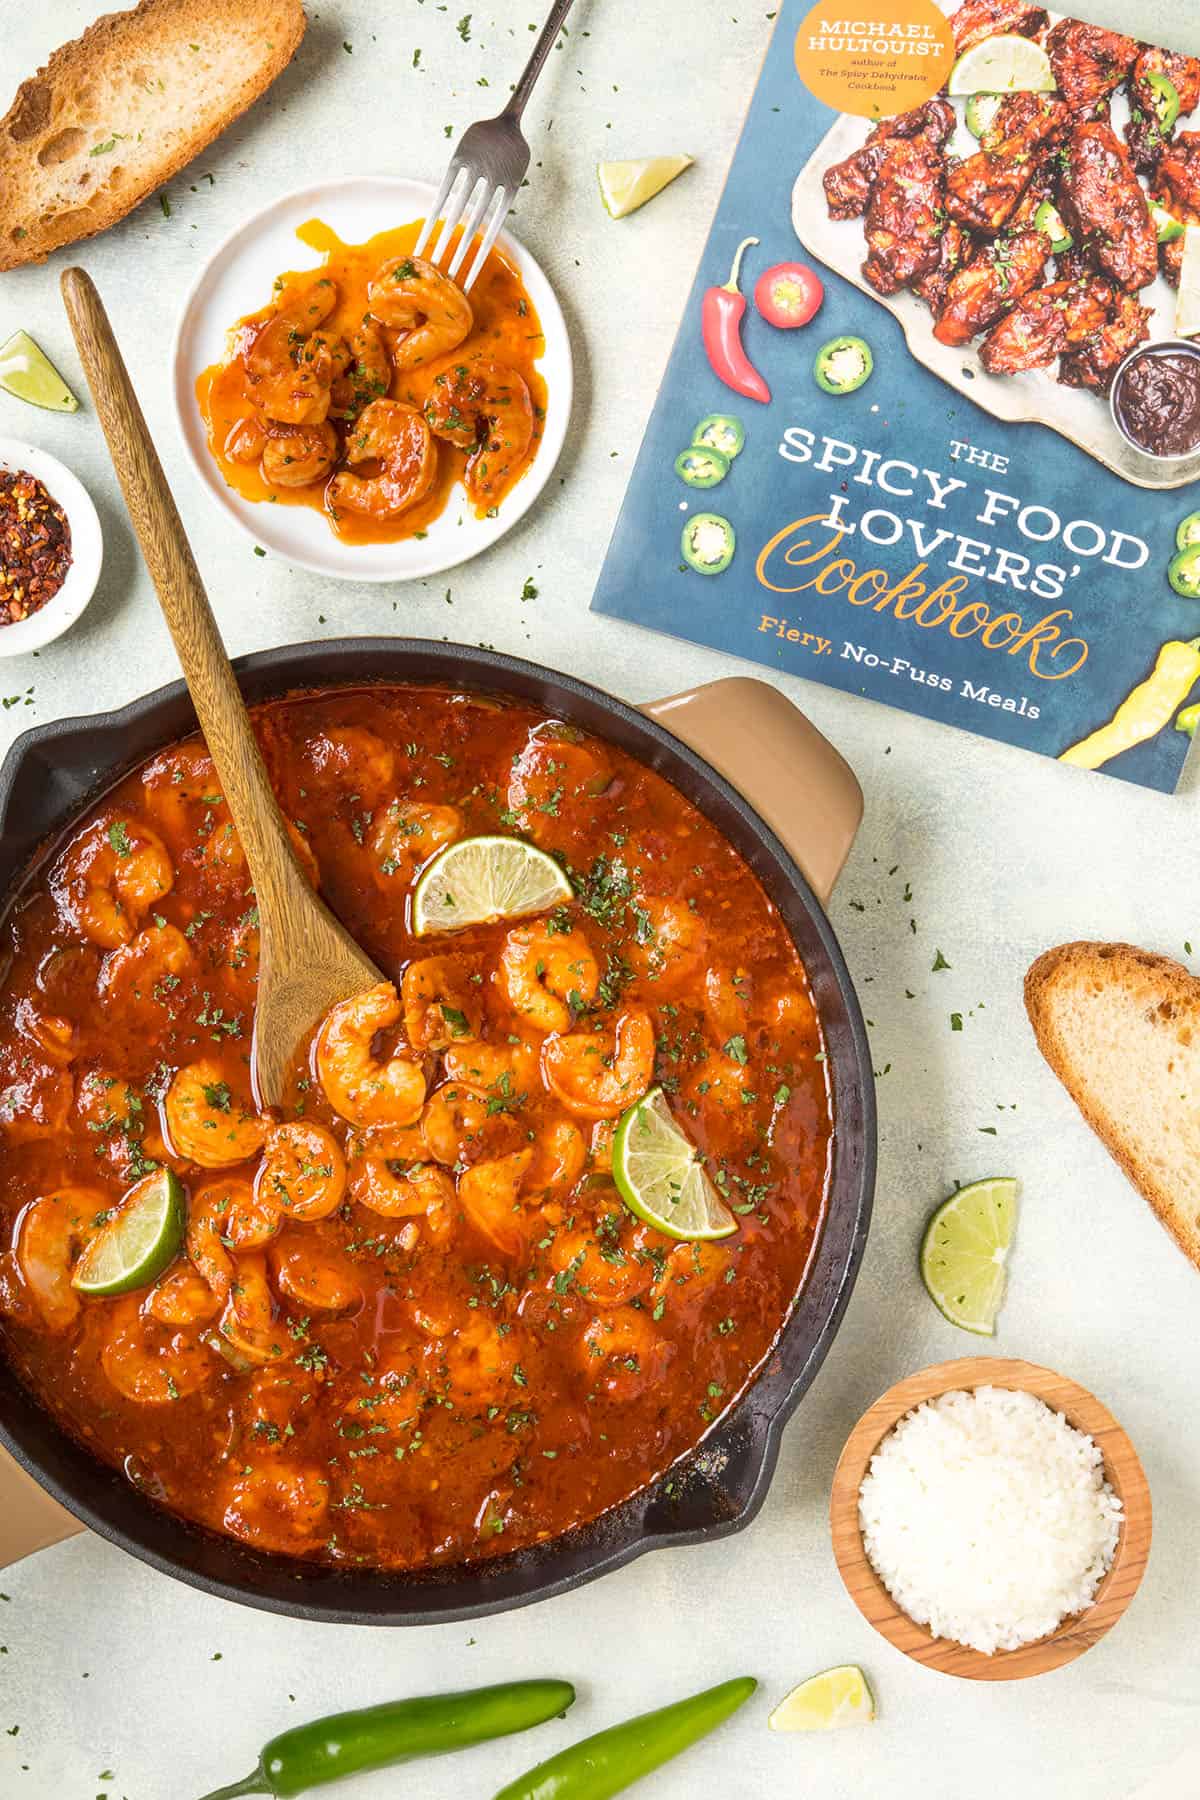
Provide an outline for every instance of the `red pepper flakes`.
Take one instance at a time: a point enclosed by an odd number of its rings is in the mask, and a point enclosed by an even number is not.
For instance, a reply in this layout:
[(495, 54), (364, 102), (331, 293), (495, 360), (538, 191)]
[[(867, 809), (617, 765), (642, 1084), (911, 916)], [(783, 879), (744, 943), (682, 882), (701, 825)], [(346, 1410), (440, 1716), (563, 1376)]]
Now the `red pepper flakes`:
[(70, 527), (64, 511), (38, 479), (26, 471), (0, 470), (0, 627), (31, 616), (52, 599), (62, 585), (72, 562)]

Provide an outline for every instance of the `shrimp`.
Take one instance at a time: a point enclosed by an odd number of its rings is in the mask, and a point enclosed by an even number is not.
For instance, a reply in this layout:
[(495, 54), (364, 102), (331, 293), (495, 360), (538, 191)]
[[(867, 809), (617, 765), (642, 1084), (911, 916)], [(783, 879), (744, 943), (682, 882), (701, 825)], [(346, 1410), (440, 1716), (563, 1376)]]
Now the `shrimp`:
[(341, 1117), (353, 1125), (410, 1124), (419, 1116), (426, 1092), (425, 1076), (417, 1062), (399, 1054), (382, 1060), (373, 1053), (377, 1034), (398, 1024), (402, 1010), (393, 984), (382, 983), (335, 1006), (323, 1022), (314, 1047), (315, 1070), (328, 1102)]
[(264, 1122), (257, 1118), (248, 1103), (230, 1089), (222, 1063), (213, 1058), (204, 1058), (177, 1071), (161, 1104), (169, 1145), (181, 1159), (214, 1169), (233, 1165), (253, 1157), (262, 1146), (266, 1128)]
[(539, 1068), (540, 1042), (513, 1035), (500, 1045), (473, 1040), (448, 1045), (443, 1052), (443, 1070), (449, 1080), (463, 1083), (476, 1089), (492, 1091), (496, 1095), (527, 1094), (536, 1090), (540, 1079)]
[(379, 398), (364, 408), (347, 438), (343, 458), (351, 465), (374, 461), (379, 472), (365, 477), (342, 470), (333, 477), (326, 494), (326, 503), (336, 518), (339, 507), (378, 520), (390, 520), (427, 497), (437, 473), (437, 453), (427, 424), (417, 409), (406, 402)]
[(704, 978), (704, 1005), (710, 1021), (722, 1042), (745, 1032), (749, 1023), (754, 981), (750, 972), (741, 966), (731, 970), (713, 964), (706, 970)]
[(306, 1407), (311, 1405), (319, 1390), (319, 1385), (314, 1373), (289, 1363), (281, 1367), (263, 1368), (250, 1379), (242, 1412), (248, 1444), (256, 1456), (266, 1447), (284, 1444), (293, 1437)]
[(164, 1003), (180, 982), (195, 969), (195, 956), (190, 943), (178, 927), (160, 922), (141, 930), (127, 943), (110, 952), (106, 957), (100, 971), (97, 984), (100, 995), (124, 1005), (147, 1002)]
[(271, 485), (291, 488), (306, 486), (324, 479), (332, 470), (338, 454), (338, 440), (333, 427), (326, 422), (310, 422), (291, 426), (272, 425), (266, 437), (261, 458), (261, 470), (264, 480)]
[(220, 1300), (226, 1298), (235, 1268), (230, 1252), (263, 1248), (279, 1231), (283, 1215), (257, 1195), (248, 1180), (240, 1177), (225, 1177), (208, 1183), (192, 1196), (185, 1244), (190, 1260)]
[(532, 1160), (533, 1152), (526, 1148), (504, 1157), (475, 1164), (463, 1172), (458, 1181), (458, 1198), (470, 1222), (503, 1253), (512, 1257), (520, 1255), (527, 1247), (527, 1221), (522, 1215), (519, 1196), (522, 1183)]
[(637, 895), (630, 904), (636, 923), (635, 940), (628, 947), (629, 960), (641, 975), (665, 988), (677, 986), (696, 972), (704, 956), (707, 935), (703, 922), (685, 902), (662, 897)]
[(229, 1359), (235, 1366), (273, 1363), (289, 1355), (289, 1345), (285, 1332), (277, 1325), (275, 1301), (268, 1281), (266, 1264), (262, 1254), (240, 1256), (217, 1330), (220, 1340), (232, 1353)]
[(612, 1047), (604, 1033), (574, 1033), (547, 1039), (542, 1052), (542, 1071), (548, 1087), (569, 1111), (585, 1118), (615, 1118), (644, 1094), (653, 1079), (655, 1048), (654, 1026), (648, 1013), (636, 1008), (617, 1016)]
[(564, 1191), (573, 1188), (583, 1172), (587, 1158), (587, 1147), (578, 1128), (564, 1117), (551, 1121), (541, 1129), (533, 1147), (532, 1158), (527, 1174), (527, 1187), (535, 1192)]
[[(519, 831), (541, 843), (551, 841), (562, 828), (563, 804), (592, 802), (611, 787), (613, 780), (612, 768), (589, 746), (566, 736), (531, 735), (511, 765), (507, 785), (507, 803)], [(559, 723), (553, 729), (565, 733), (575, 729)], [(588, 817), (594, 813), (594, 807), (588, 804)]]
[(44, 1067), (25, 1067), (19, 1077), (0, 1090), (0, 1130), (9, 1143), (29, 1142), (58, 1137), (65, 1128), (74, 1096), (74, 1082), (70, 1072)]
[(317, 1123), (302, 1120), (269, 1127), (266, 1137), (264, 1155), (255, 1178), (255, 1195), (260, 1203), (297, 1220), (311, 1221), (328, 1217), (338, 1209), (345, 1191), (346, 1171), (342, 1150), (331, 1132)]
[(534, 415), (529, 389), (518, 371), (489, 359), (456, 364), (437, 375), (424, 409), (425, 420), (434, 434), (472, 452), (466, 464), (465, 484), (468, 495), (481, 506), (500, 496), (528, 455), (534, 432)]
[(46, 1061), (61, 1068), (69, 1067), (79, 1052), (79, 1030), (69, 1019), (50, 1012), (27, 995), (18, 1000), (14, 1016), (14, 1023), (18, 1031), (35, 1045)]
[(77, 1254), (101, 1228), (107, 1209), (107, 1198), (103, 1191), (93, 1187), (65, 1185), (31, 1202), (18, 1217), (14, 1241), (15, 1264), (46, 1326), (52, 1333), (61, 1334), (71, 1329), (79, 1315), (81, 1304), (71, 1284), (71, 1271)]
[(469, 336), (475, 322), (472, 306), (462, 289), (425, 258), (409, 255), (391, 259), (378, 269), (368, 285), (368, 304), (372, 316), (382, 324), (406, 333), (393, 348), (393, 362), (398, 369), (409, 369), (455, 349)]
[(102, 1071), (91, 1070), (80, 1081), (76, 1096), (76, 1112), (97, 1139), (95, 1150), (97, 1157), (106, 1157), (124, 1177), (141, 1170), (148, 1159), (154, 1162), (170, 1161), (165, 1144), (156, 1126), (149, 1122), (144, 1095), (130, 1083)]
[(419, 1051), (443, 1050), (452, 1044), (471, 1041), (477, 1038), (482, 1022), (481, 977), (469, 962), (452, 956), (436, 956), (410, 962), (400, 984), (406, 1034), (412, 1046)]
[(221, 1300), (197, 1269), (178, 1263), (153, 1288), (146, 1302), (147, 1310), (163, 1324), (179, 1327), (207, 1323), (220, 1310)]
[(373, 731), (359, 726), (348, 725), (326, 729), (306, 740), (304, 748), (305, 756), (318, 780), (340, 795), (346, 792), (375, 794), (391, 787), (396, 759), (392, 748)]
[(522, 1354), (522, 1345), (516, 1330), (501, 1331), (498, 1324), (480, 1310), (467, 1315), (465, 1323), (448, 1334), (436, 1336), (424, 1353), (433, 1373), (430, 1386), (446, 1400), (480, 1407), (485, 1403), (502, 1401), (511, 1396)]
[(245, 417), (236, 421), (227, 434), (223, 445), (222, 454), (228, 460), (248, 465), (260, 462), (266, 442), (266, 433), (260, 420), (254, 417)]
[(315, 1549), (325, 1535), (330, 1501), (328, 1479), (316, 1465), (299, 1465), (277, 1461), (245, 1466), (231, 1483), (221, 1525), (226, 1532), (259, 1548), (294, 1554)]
[(711, 1290), (733, 1265), (732, 1254), (724, 1246), (706, 1242), (677, 1243), (668, 1253), (656, 1275), (650, 1293), (656, 1302), (670, 1297), (673, 1289), (680, 1289), (692, 1297), (704, 1294)]
[(436, 852), (462, 835), (464, 819), (456, 807), (394, 800), (376, 822), (370, 840), (374, 860), (373, 872), (377, 885), (386, 890), (396, 884), (407, 885), (413, 878), (418, 868)]
[(348, 1260), (332, 1247), (313, 1243), (307, 1233), (303, 1242), (284, 1242), (273, 1249), (270, 1260), (277, 1287), (284, 1296), (303, 1307), (326, 1312), (344, 1312), (362, 1302), (362, 1289)]
[(674, 1346), (660, 1336), (647, 1313), (634, 1307), (625, 1307), (593, 1318), (580, 1339), (580, 1355), (586, 1374), (611, 1400), (622, 1401), (631, 1399), (648, 1386), (660, 1380), (674, 1353)]
[(392, 379), (392, 363), (382, 336), (369, 322), (365, 321), (351, 333), (347, 347), (348, 361), (346, 369), (339, 373), (333, 382), (331, 415), (340, 418), (353, 418), (373, 400), (387, 395)]
[(511, 1151), (522, 1134), (515, 1120), (502, 1102), (506, 1096), (493, 1094), (491, 1100), (485, 1091), (457, 1082), (442, 1084), (430, 1097), (421, 1115), (421, 1131), (430, 1157), (447, 1167), (463, 1168), (474, 1162)]
[(267, 418), (289, 424), (307, 424), (323, 422), (329, 410), (331, 386), (337, 372), (330, 341), (316, 330), (336, 305), (337, 287), (324, 277), (304, 289), (286, 289), (278, 299), (274, 314), (259, 328), (243, 359), (252, 393), (257, 406)]
[(595, 998), (600, 978), (599, 968), (585, 935), (573, 927), (564, 932), (553, 932), (542, 922), (517, 925), (507, 933), (499, 964), (500, 982), (512, 1008), (524, 1020), (545, 1032), (568, 1032), (574, 1019)]
[(55, 899), (69, 923), (91, 942), (109, 950), (131, 941), (144, 915), (174, 886), (174, 868), (164, 843), (155, 831), (128, 815), (116, 815), (107, 821), (98, 819), (76, 838), (61, 858), (50, 880)]
[(455, 1199), (454, 1181), (444, 1170), (426, 1161), (416, 1160), (406, 1164), (403, 1159), (384, 1154), (366, 1154), (351, 1162), (349, 1174), (349, 1191), (352, 1199), (378, 1215), (390, 1218), (425, 1218), (434, 1220), (435, 1228), (449, 1221), (449, 1213)]
[(101, 1367), (110, 1384), (127, 1399), (137, 1404), (162, 1405), (175, 1402), (199, 1391), (215, 1377), (218, 1369), (207, 1349), (189, 1332), (164, 1324), (133, 1294), (116, 1303), (109, 1318), (109, 1331), (100, 1356)]
[(621, 1305), (644, 1294), (650, 1287), (655, 1273), (653, 1262), (646, 1254), (647, 1233), (644, 1227), (635, 1228), (626, 1241), (621, 1238), (622, 1216), (614, 1210), (600, 1212), (592, 1229), (579, 1228), (556, 1234), (550, 1249), (550, 1261), (560, 1280), (567, 1279), (582, 1294), (599, 1306)]

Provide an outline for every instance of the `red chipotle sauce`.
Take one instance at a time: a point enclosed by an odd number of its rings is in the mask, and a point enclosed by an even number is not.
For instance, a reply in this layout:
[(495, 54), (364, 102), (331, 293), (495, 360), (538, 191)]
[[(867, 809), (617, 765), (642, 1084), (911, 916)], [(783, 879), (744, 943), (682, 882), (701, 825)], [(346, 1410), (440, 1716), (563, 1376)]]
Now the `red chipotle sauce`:
[(30, 617), (51, 600), (63, 584), (72, 561), (70, 528), (65, 513), (40, 480), (26, 471), (0, 469), (0, 627)]
[(1119, 375), (1113, 394), (1113, 408), (1119, 424), (1135, 445), (1157, 457), (1176, 457), (1200, 447), (1200, 348), (1177, 344), (1161, 344), (1144, 348), (1127, 363)]

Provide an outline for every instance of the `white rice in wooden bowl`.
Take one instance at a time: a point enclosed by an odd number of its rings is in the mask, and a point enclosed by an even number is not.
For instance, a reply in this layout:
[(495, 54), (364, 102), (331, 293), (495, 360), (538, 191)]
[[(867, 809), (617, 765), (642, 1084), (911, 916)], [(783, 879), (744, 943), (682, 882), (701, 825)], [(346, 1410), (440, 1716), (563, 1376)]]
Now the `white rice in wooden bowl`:
[(933, 1632), (989, 1655), (1040, 1639), (1089, 1605), (1113, 1560), (1122, 1521), (1121, 1502), (1104, 1478), (1102, 1454), (1094, 1441), (1029, 1392), (984, 1386), (971, 1391), (953, 1391), (925, 1403), (901, 1419), (876, 1450), (860, 1489), (859, 1518), (867, 1556), (890, 1595), (908, 1616)]

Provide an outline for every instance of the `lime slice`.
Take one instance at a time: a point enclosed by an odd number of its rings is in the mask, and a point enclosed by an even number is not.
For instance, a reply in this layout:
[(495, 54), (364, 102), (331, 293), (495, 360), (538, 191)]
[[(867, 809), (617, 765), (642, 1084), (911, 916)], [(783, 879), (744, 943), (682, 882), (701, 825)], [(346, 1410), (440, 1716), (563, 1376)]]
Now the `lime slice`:
[(412, 928), (415, 936), (461, 930), (469, 926), (502, 919), (517, 918), (542, 912), (572, 898), (573, 888), (558, 863), (545, 852), (519, 838), (491, 835), (466, 838), (448, 846), (431, 861), (417, 881), (412, 900)]
[(946, 91), (952, 98), (981, 94), (1004, 94), (1016, 91), (1053, 91), (1056, 84), (1049, 56), (1043, 47), (1031, 39), (1015, 34), (1001, 34), (975, 43), (959, 57), (951, 70)]
[(96, 1296), (120, 1294), (146, 1286), (156, 1279), (175, 1257), (182, 1244), (186, 1226), (186, 1203), (184, 1186), (174, 1172), (164, 1167), (130, 1188), (113, 1217), (104, 1225), (81, 1257), (72, 1276), (72, 1286), (81, 1293)]
[(979, 1335), (993, 1335), (1005, 1287), (1005, 1267), (1017, 1219), (1017, 1182), (1011, 1177), (983, 1179), (965, 1186), (935, 1210), (926, 1227), (920, 1254), (921, 1274), (929, 1296), (951, 1323)]
[(679, 1240), (712, 1240), (727, 1237), (737, 1231), (737, 1222), (702, 1167), (697, 1149), (675, 1124), (661, 1088), (656, 1086), (620, 1117), (612, 1144), (613, 1177), (624, 1201), (638, 1217), (666, 1235)]
[(47, 410), (70, 412), (77, 410), (78, 402), (54, 367), (32, 338), (24, 330), (14, 333), (0, 349), (0, 388), (17, 398)]
[(596, 166), (602, 200), (611, 218), (622, 218), (635, 211), (660, 192), (692, 164), (693, 158), (687, 155), (673, 155), (626, 161), (603, 161)]
[(1176, 306), (1175, 329), (1180, 337), (1189, 337), (1200, 334), (1200, 225), (1188, 224), (1184, 233), (1182, 261)]
[(833, 1668), (815, 1676), (793, 1689), (768, 1718), (769, 1729), (780, 1731), (825, 1731), (866, 1724), (875, 1721), (874, 1698), (862, 1670), (853, 1664)]

